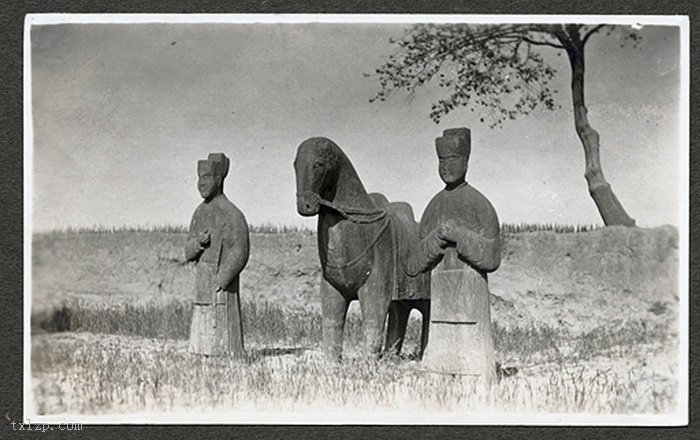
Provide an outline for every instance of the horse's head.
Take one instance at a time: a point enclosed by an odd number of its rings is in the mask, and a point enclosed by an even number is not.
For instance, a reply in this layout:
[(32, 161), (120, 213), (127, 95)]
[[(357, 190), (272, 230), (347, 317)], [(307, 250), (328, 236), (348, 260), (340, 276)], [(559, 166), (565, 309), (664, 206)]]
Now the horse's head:
[(294, 164), (296, 176), (297, 202), (297, 212), (303, 216), (312, 216), (318, 214), (320, 208), (319, 200), (331, 187), (335, 177), (337, 177), (336, 166), (338, 146), (328, 138), (320, 137), (313, 137), (302, 142), (298, 148)]

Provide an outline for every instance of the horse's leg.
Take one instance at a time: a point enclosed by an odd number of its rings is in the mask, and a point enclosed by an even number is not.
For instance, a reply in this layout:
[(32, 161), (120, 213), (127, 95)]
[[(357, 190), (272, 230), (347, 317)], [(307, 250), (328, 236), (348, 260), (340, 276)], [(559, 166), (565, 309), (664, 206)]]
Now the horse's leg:
[(386, 317), (391, 300), (390, 281), (388, 276), (381, 276), (382, 268), (375, 268), (377, 273), (373, 272), (358, 293), (363, 320), (363, 324), (366, 347), (369, 353), (377, 355), (381, 352), (385, 337), (384, 334)]
[(430, 300), (416, 300), (417, 304), (416, 307), (421, 313), (422, 332), (421, 333), (421, 345), (420, 350), (419, 357), (422, 358), (426, 347), (428, 343), (429, 336), (430, 320)]
[(342, 352), (344, 325), (348, 307), (348, 302), (343, 295), (322, 277), (321, 284), (322, 322), (323, 326), (322, 332), (323, 338), (323, 350), (327, 359), (334, 361), (340, 361)]
[(398, 355), (400, 352), (404, 341), (407, 324), (411, 308), (402, 301), (392, 301), (389, 306), (388, 328), (386, 342), (386, 351), (394, 355)]

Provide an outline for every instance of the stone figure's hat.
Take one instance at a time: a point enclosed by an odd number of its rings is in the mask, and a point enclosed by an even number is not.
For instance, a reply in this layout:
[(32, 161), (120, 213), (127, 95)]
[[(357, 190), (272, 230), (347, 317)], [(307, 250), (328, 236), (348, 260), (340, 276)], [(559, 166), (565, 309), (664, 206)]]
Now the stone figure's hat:
[(471, 142), (470, 135), (470, 130), (467, 128), (462, 127), (458, 128), (447, 129), (443, 131), (443, 136), (437, 138), (435, 142), (438, 157), (447, 157), (462, 156), (468, 159), (470, 154), (470, 146)]
[(202, 160), (198, 161), (198, 176), (206, 173), (210, 173), (215, 176), (220, 176), (223, 180), (227, 175), (229, 170), (230, 160), (222, 153), (210, 153), (207, 160)]

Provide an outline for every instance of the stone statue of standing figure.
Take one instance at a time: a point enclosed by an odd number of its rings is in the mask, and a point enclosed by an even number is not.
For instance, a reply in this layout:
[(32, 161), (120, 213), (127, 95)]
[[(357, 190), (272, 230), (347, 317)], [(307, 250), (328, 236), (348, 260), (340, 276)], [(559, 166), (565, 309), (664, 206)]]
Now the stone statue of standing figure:
[(243, 213), (223, 194), (223, 182), (228, 173), (230, 161), (223, 153), (211, 153), (206, 160), (198, 160), (198, 189), (204, 201), (196, 208), (192, 218), (185, 253), (187, 260), (196, 262), (195, 296), (189, 343), (189, 352), (207, 355), (230, 355), (237, 358), (243, 358), (244, 352), (241, 308), (239, 293), (240, 284), (239, 275), (246, 265), (249, 257), (249, 235), (247, 223)]
[(442, 137), (436, 138), (436, 148), (439, 161), (439, 174), (446, 187), (433, 197), (426, 208), (420, 223), (420, 241), (411, 261), (412, 271), (431, 271), (431, 310), (430, 335), (423, 359), (424, 365), (431, 371), (455, 374), (477, 376), (486, 383), (492, 383), (496, 375), (487, 273), (495, 271), (500, 264), (500, 228), (497, 214), (488, 199), (465, 181), (471, 147), (470, 131), (466, 128), (446, 129)]

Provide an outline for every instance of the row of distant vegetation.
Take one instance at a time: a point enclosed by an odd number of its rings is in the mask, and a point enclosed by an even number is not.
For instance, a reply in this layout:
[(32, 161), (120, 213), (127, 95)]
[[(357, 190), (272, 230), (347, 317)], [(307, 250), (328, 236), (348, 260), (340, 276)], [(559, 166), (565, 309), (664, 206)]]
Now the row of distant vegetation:
[[(32, 318), (34, 330), (40, 329), (49, 332), (81, 332), (164, 339), (187, 340), (189, 336), (192, 311), (190, 301), (177, 300), (165, 302), (154, 300), (143, 303), (128, 301), (95, 305), (77, 299), (66, 302), (58, 309), (36, 314)], [(589, 360), (606, 350), (615, 348), (618, 353), (632, 351), (637, 345), (668, 342), (670, 328), (665, 324), (630, 321), (619, 327), (598, 327), (583, 333), (573, 333), (565, 328), (554, 328), (544, 324), (521, 327), (505, 327), (495, 321), (494, 328), (495, 343), (499, 352), (509, 355), (502, 361), (528, 363), (543, 358), (537, 356), (552, 350), (549, 354), (561, 361), (562, 350), (574, 357), (568, 361)], [(244, 333), (247, 341), (264, 345), (273, 342), (281, 346), (317, 347), (321, 342), (321, 316), (317, 311), (302, 309), (291, 311), (275, 303), (266, 301), (243, 301), (242, 310)], [(345, 329), (348, 344), (357, 347), (362, 345), (362, 326), (360, 313), (350, 313)], [(420, 331), (419, 319), (413, 316), (407, 329), (405, 355), (412, 359), (417, 356)]]
[[(185, 233), (189, 230), (186, 225), (134, 225), (106, 226), (94, 225), (82, 227), (68, 227), (40, 233), (43, 234), (73, 234), (96, 233)], [(567, 225), (552, 223), (522, 223), (518, 224), (504, 223), (501, 227), (501, 234), (512, 234), (528, 232), (547, 231), (558, 233), (572, 233), (587, 232), (601, 228), (601, 225)], [(256, 225), (249, 225), (249, 232), (255, 234), (274, 234), (297, 233), (314, 234), (315, 230), (305, 226), (274, 224), (270, 222)]]

